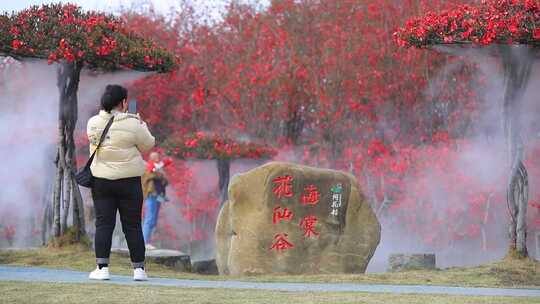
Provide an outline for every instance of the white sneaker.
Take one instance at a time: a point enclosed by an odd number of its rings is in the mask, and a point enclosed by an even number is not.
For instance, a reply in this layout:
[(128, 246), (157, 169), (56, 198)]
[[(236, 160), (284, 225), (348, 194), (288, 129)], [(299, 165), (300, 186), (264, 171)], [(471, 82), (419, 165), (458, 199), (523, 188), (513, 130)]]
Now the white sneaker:
[(109, 269), (108, 267), (104, 267), (100, 269), (97, 267), (96, 269), (89, 274), (89, 279), (94, 280), (109, 280), (110, 278)]
[(145, 247), (146, 250), (155, 250), (156, 248), (156, 247), (150, 244), (146, 244)]
[(133, 280), (136, 281), (147, 281), (148, 279), (147, 275), (144, 269), (140, 268), (136, 268), (134, 269)]

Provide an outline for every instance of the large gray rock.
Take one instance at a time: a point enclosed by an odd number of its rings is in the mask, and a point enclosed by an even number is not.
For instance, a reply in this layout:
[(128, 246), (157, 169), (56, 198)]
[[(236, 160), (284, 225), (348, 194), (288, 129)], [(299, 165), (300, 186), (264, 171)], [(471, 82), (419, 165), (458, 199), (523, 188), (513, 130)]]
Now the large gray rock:
[(225, 203), (220, 213), (216, 229), (217, 249), (216, 261), (220, 274), (244, 275), (249, 274), (306, 274), (329, 273), (363, 273), (380, 240), (380, 225), (363, 194), (358, 188), (356, 179), (347, 173), (331, 170), (326, 170), (285, 163), (270, 163), (233, 178), (229, 187), (229, 201)]
[(436, 269), (436, 259), (435, 254), (392, 254), (389, 258), (389, 270), (394, 272), (398, 271), (413, 270), (432, 270)]

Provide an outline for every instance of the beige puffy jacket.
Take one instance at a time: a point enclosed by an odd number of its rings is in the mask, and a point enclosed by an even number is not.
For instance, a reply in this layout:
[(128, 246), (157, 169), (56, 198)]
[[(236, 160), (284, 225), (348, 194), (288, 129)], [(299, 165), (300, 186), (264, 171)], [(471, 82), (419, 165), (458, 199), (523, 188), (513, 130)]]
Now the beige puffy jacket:
[(113, 180), (132, 177), (143, 176), (145, 169), (145, 163), (141, 154), (150, 150), (155, 145), (155, 139), (149, 131), (146, 123), (142, 121), (138, 115), (118, 112), (114, 111), (110, 114), (102, 110), (98, 114), (89, 119), (87, 126), (87, 133), (90, 144), (90, 155), (95, 150), (104, 129), (113, 114), (115, 116), (114, 120), (99, 150), (98, 150), (91, 166), (92, 173), (95, 177)]

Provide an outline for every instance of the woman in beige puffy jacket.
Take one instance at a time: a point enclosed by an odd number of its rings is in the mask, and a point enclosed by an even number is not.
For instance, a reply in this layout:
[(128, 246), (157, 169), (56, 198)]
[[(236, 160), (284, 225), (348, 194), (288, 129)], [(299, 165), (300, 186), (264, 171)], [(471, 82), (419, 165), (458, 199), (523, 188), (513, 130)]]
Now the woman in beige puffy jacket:
[(91, 165), (91, 170), (95, 180), (92, 190), (96, 218), (95, 248), (97, 268), (89, 274), (90, 279), (109, 280), (109, 259), (113, 232), (115, 226), (117, 209), (119, 211), (123, 230), (129, 249), (134, 271), (134, 280), (146, 280), (147, 276), (144, 269), (145, 247), (141, 225), (141, 217), (143, 198), (141, 183), (141, 177), (145, 170), (145, 163), (141, 154), (150, 150), (154, 146), (155, 141), (146, 124), (138, 115), (126, 113), (127, 109), (127, 90), (120, 85), (108, 85), (102, 97), (101, 102), (102, 109), (99, 114), (89, 119), (87, 126), (87, 133), (90, 144), (90, 155), (96, 149), (101, 135), (110, 119), (114, 116), (114, 120)]

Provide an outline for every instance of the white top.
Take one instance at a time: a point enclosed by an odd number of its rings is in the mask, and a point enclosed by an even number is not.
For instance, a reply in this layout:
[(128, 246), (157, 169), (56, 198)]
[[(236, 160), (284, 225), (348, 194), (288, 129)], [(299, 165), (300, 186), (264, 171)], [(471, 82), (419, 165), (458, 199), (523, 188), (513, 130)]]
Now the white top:
[(106, 136), (91, 165), (91, 169), (92, 173), (95, 177), (113, 180), (132, 177), (143, 176), (145, 169), (145, 163), (141, 154), (146, 152), (153, 148), (155, 144), (155, 139), (150, 132), (145, 122), (141, 120), (140, 116), (135, 114), (123, 113), (115, 111), (111, 114), (101, 109), (100, 113), (90, 118), (87, 125), (87, 133), (90, 144), (90, 155), (95, 150), (100, 139), (102, 133), (112, 115), (116, 116)]

